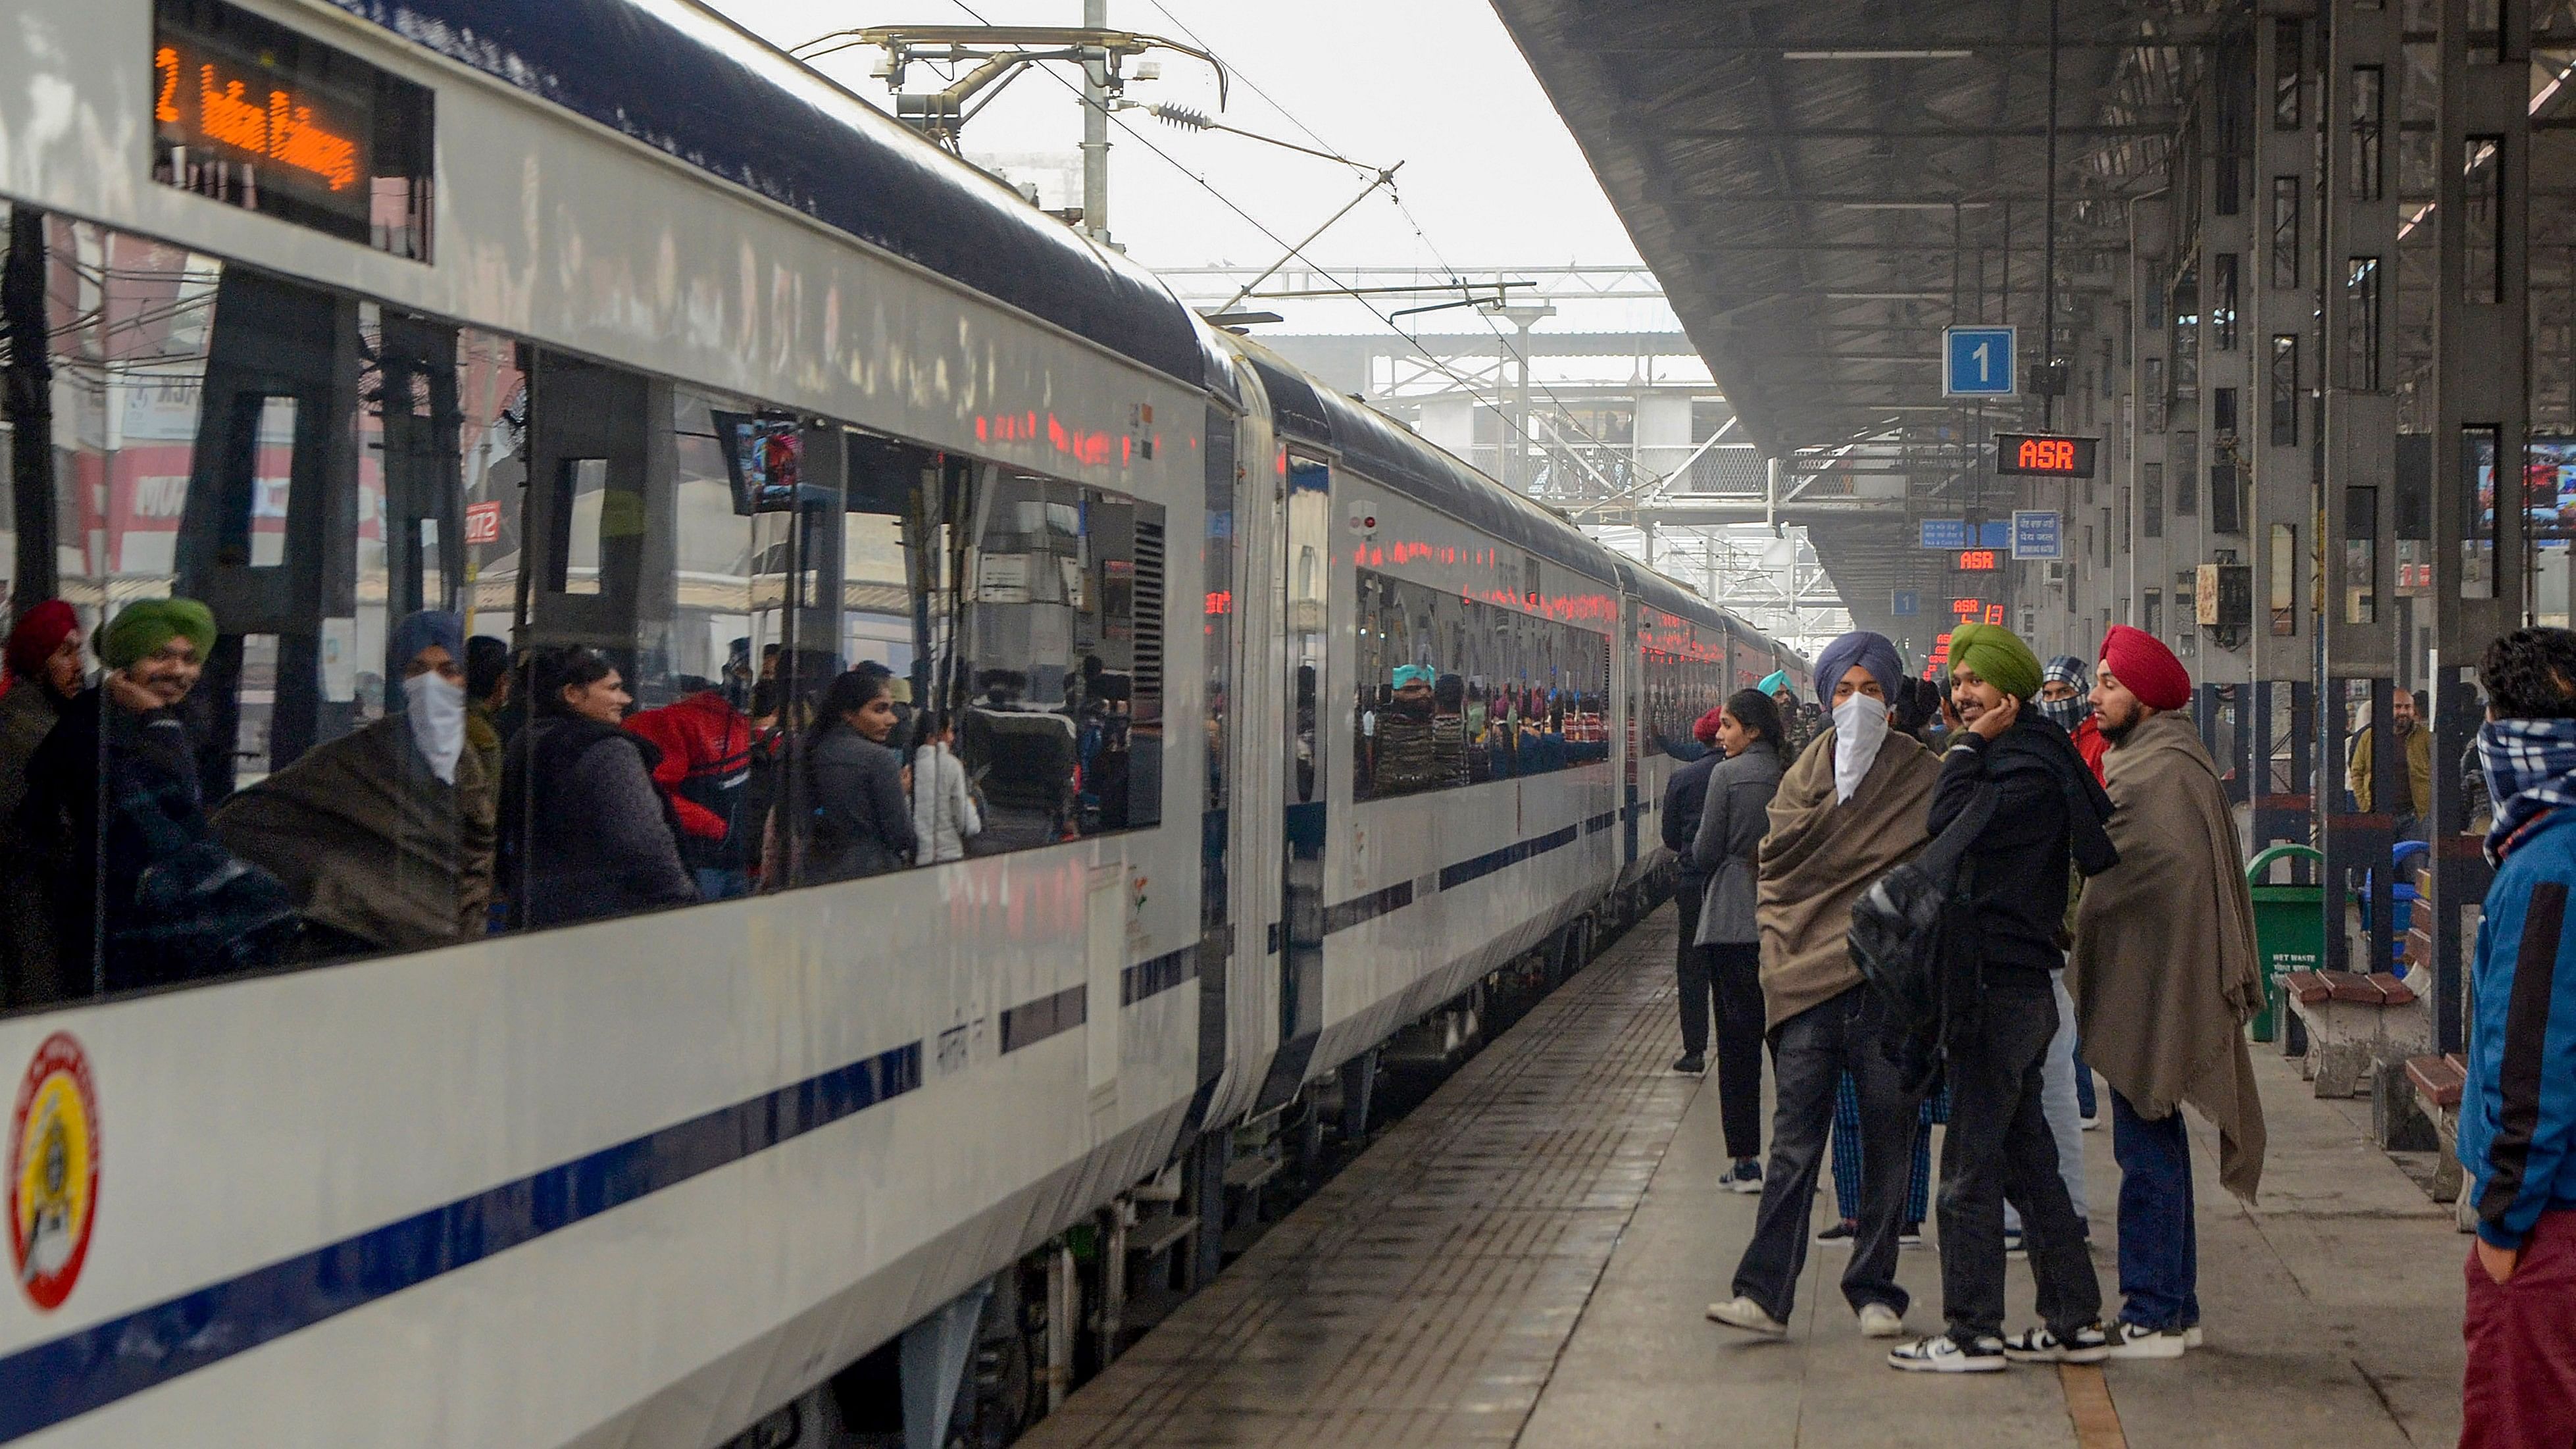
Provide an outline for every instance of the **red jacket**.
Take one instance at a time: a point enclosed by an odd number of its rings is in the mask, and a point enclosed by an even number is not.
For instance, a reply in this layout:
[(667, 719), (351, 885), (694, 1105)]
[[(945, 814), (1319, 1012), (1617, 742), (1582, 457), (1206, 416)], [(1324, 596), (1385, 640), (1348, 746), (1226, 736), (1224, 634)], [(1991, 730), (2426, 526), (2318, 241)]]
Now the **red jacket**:
[(2079, 724), (2072, 735), (2072, 741), (2098, 781), (2107, 784), (2103, 777), (2103, 760), (2111, 743), (2101, 734), (2097, 716), (2088, 714)]
[[(662, 758), (652, 771), (655, 783), (670, 800), (685, 835), (709, 842), (724, 841), (736, 823), (716, 808), (740, 796), (749, 778), (753, 734), (749, 720), (715, 689), (686, 696), (667, 706), (637, 713), (626, 720), (624, 727), (659, 746)], [(740, 822), (740, 827), (756, 837), (760, 822)]]

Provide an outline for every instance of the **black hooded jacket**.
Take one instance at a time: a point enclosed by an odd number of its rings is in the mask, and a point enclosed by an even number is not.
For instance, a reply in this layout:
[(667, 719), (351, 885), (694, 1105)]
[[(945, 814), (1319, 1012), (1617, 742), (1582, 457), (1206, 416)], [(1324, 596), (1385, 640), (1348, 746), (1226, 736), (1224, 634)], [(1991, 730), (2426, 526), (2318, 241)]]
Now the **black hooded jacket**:
[(1955, 731), (1931, 804), (1928, 827), (1936, 836), (1965, 810), (1981, 786), (1998, 792), (1996, 812), (1964, 856), (1962, 886), (1967, 896), (1967, 921), (1977, 931), (1984, 965), (2049, 971), (2065, 964), (2060, 937), (2066, 910), (2070, 859), (2088, 878), (2112, 867), (2118, 858), (2104, 827), (2112, 809), (2107, 795), (2077, 752), (2067, 732), (2026, 704), (2013, 725), (1990, 742), (1971, 730)]

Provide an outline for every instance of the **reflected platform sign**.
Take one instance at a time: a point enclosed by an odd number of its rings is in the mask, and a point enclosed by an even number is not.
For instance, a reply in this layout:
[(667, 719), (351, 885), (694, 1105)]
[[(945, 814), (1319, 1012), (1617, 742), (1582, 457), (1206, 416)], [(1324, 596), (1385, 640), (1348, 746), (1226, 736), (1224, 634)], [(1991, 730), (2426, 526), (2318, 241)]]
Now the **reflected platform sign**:
[(2058, 561), (2064, 558), (2061, 514), (2053, 510), (2017, 510), (2012, 518), (2011, 553), (2016, 560)]
[(1977, 527), (1962, 519), (1923, 519), (1919, 522), (1919, 546), (1926, 549), (1953, 551), (1979, 548), (2003, 549), (2011, 545), (2010, 525), (2003, 521), (1988, 521)]
[(1952, 327), (1945, 330), (1944, 396), (2004, 398), (2016, 396), (2016, 332), (2012, 326), (1993, 327)]

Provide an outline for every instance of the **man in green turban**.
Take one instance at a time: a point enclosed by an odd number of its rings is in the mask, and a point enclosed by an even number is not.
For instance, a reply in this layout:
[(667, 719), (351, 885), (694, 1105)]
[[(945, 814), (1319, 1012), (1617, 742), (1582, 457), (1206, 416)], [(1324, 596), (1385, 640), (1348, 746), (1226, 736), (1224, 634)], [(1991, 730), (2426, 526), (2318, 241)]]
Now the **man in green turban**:
[(181, 598), (143, 599), (127, 605), (94, 633), (93, 645), (102, 662), (111, 673), (106, 683), (119, 704), (138, 713), (176, 706), (193, 690), (218, 637), (212, 610), (196, 600)]
[[(1939, 1236), (1946, 1332), (1891, 1351), (1890, 1366), (1915, 1372), (1972, 1373), (2002, 1370), (2007, 1362), (2093, 1362), (2128, 1351), (2118, 1329), (2100, 1323), (2101, 1291), (2041, 1107), (2044, 1057), (2058, 1031), (2060, 1009), (2052, 973), (2064, 966), (2058, 940), (2067, 902), (2071, 865), (2091, 877), (2118, 862), (2105, 829), (2110, 801), (2063, 729), (2028, 704), (2042, 683), (2042, 665), (2028, 645), (2000, 626), (1968, 624), (1953, 632), (1950, 661), (1955, 725), (1929, 807), (1926, 829), (1937, 838), (1958, 821), (1967, 832), (1961, 892), (1945, 910), (1940, 1023), (1952, 1112), (1943, 1146)], [(2004, 1210), (2010, 1185), (2044, 1320), (2006, 1338)]]
[(281, 955), (297, 929), (290, 899), (269, 873), (233, 859), (214, 838), (204, 817), (195, 738), (178, 707), (196, 687), (216, 640), (216, 621), (206, 605), (187, 599), (150, 599), (129, 604), (95, 634), (93, 643), (107, 671), (98, 685), (74, 699), (28, 764), (28, 791), (14, 822), (37, 855), (51, 895), (59, 958), (66, 977), (113, 991), (178, 982), (269, 964)]
[(1950, 661), (1954, 671), (1963, 665), (1985, 682), (2025, 703), (2036, 695), (2042, 683), (2043, 667), (2036, 655), (2016, 634), (1999, 625), (1968, 623), (1959, 625), (1952, 634)]

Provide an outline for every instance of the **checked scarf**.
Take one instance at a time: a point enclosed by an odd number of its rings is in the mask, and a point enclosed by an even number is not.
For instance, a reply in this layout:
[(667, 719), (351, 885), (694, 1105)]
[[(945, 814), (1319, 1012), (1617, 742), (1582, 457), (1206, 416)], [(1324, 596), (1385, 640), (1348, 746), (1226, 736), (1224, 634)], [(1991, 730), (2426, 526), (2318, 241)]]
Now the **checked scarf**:
[(2494, 823), (2484, 843), (2489, 864), (2500, 864), (2529, 829), (2554, 809), (2576, 807), (2576, 719), (2512, 719), (2488, 721), (2475, 739), (2481, 769), (2495, 807)]

